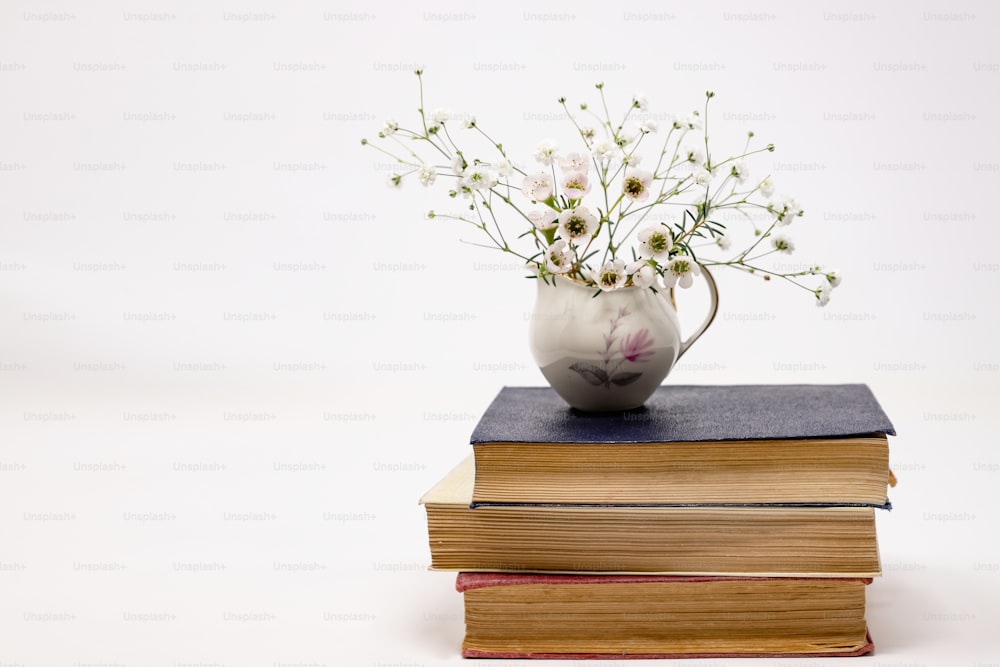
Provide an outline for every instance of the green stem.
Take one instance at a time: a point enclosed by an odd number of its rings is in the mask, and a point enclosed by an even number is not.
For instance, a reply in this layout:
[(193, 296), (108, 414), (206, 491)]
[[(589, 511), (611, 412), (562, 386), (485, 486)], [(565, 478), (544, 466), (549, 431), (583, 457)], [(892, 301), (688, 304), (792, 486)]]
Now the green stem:
[(408, 162), (392, 153), (380, 147), (369, 142), (365, 144), (365, 145), (394, 159), (395, 161), (408, 166), (415, 167), (419, 168), (420, 164), (415, 164)]
[(744, 261), (748, 254), (754, 250), (770, 233), (774, 228), (777, 222), (776, 218), (764, 233), (763, 232), (752, 245), (740, 254), (739, 259), (740, 262)]
[(807, 275), (816, 275), (813, 271), (809, 270), (784, 274), (745, 264), (738, 261), (723, 262), (711, 261), (703, 261), (699, 262), (704, 266), (725, 266), (748, 273), (755, 274), (760, 273), (783, 279), (811, 293), (815, 293), (815, 289), (801, 283), (792, 278)]

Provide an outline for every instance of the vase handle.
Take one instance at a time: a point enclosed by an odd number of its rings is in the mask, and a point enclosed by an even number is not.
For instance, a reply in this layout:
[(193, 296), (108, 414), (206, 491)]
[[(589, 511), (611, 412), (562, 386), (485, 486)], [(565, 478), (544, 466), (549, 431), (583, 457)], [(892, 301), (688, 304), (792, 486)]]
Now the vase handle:
[[(717, 286), (713, 276), (706, 267), (701, 266), (701, 271), (705, 278), (708, 286), (711, 300), (709, 312), (704, 321), (698, 329), (685, 340), (681, 342), (680, 349), (677, 357), (678, 361), (688, 349), (707, 329), (713, 321), (716, 315), (718, 307), (718, 295)], [(671, 292), (671, 300), (674, 296)]]

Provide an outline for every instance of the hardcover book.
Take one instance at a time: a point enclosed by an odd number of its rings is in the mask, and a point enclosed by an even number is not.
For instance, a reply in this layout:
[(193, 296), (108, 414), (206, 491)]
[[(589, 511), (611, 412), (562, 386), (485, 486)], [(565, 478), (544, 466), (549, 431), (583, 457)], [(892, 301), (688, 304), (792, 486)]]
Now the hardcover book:
[(888, 437), (896, 432), (867, 385), (823, 385), (664, 386), (641, 408), (624, 412), (582, 413), (566, 406), (550, 387), (504, 387), (487, 409), (470, 437), (475, 453), (475, 485), (472, 505), (537, 504), (729, 505), (888, 506)]
[(831, 577), (871, 577), (881, 575), (873, 507), (704, 507), (568, 505), (521, 505), (469, 507), (473, 491), (474, 462), (471, 455), (423, 496), (433, 569), (448, 570), (524, 572), (598, 572)]
[(462, 656), (473, 658), (600, 658), (852, 656), (870, 653), (874, 647), (867, 632), (865, 616), (865, 579), (753, 578), (485, 574), (460, 573), (455, 587), (464, 594), (466, 629)]

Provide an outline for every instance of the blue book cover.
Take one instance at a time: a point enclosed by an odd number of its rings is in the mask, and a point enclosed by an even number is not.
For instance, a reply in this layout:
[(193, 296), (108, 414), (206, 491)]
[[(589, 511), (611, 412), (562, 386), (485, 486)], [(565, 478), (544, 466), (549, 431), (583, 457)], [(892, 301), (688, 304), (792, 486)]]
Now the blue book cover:
[(660, 387), (643, 407), (623, 412), (593, 413), (581, 412), (569, 407), (550, 387), (504, 387), (485, 411), (471, 436), (472, 445), (495, 442), (520, 443), (650, 443), (850, 437), (877, 434), (895, 435), (894, 427), (868, 387), (863, 384), (790, 384), (786, 385), (681, 385)]
[(791, 384), (787, 385), (681, 385), (660, 387), (643, 407), (622, 412), (586, 413), (571, 408), (549, 387), (504, 387), (486, 410), (470, 437), (476, 453), (476, 475), (472, 506), (492, 505), (773, 506), (795, 507), (866, 506), (890, 508), (886, 492), (889, 481), (887, 437), (896, 431), (869, 388), (862, 384)]

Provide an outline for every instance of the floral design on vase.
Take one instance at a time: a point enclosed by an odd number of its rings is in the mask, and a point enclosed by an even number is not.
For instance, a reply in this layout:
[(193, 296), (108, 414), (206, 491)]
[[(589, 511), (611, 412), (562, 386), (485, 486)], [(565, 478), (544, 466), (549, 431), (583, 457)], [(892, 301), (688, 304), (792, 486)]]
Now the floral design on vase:
[(642, 376), (642, 371), (621, 370), (625, 363), (644, 363), (654, 356), (655, 352), (651, 349), (656, 341), (651, 335), (648, 328), (643, 328), (634, 333), (626, 334), (623, 339), (619, 332), (623, 320), (630, 315), (627, 307), (621, 307), (616, 317), (610, 321), (610, 331), (604, 335), (605, 348), (601, 353), (602, 364), (577, 362), (569, 367), (578, 374), (592, 386), (603, 386), (609, 390), (614, 386), (626, 386), (638, 380)]

